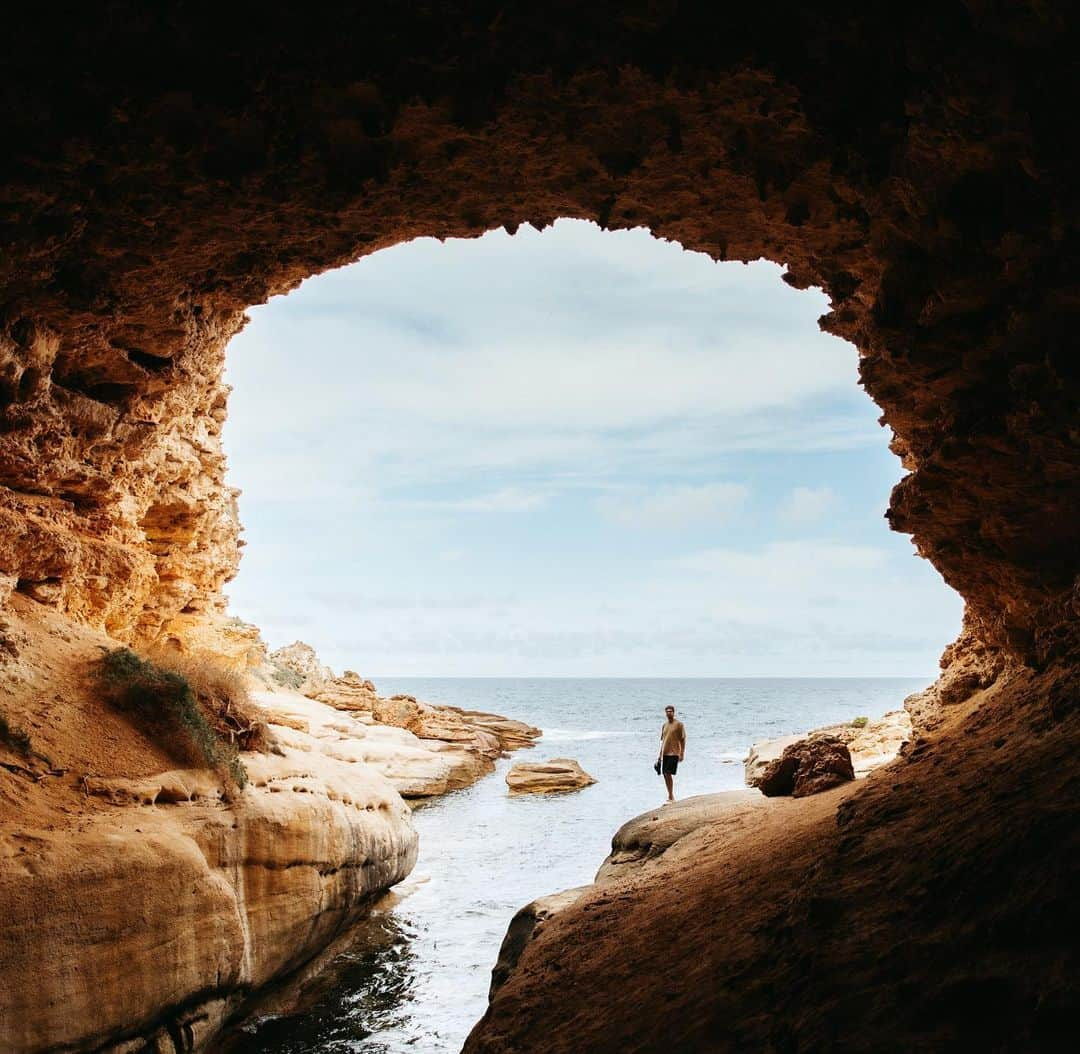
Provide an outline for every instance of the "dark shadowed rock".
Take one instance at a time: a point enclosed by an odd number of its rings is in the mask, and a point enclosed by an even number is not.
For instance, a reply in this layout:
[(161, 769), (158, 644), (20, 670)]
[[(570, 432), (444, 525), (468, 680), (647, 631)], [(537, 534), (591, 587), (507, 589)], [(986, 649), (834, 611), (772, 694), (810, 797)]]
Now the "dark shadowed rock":
[(768, 765), (755, 780), (754, 785), (769, 797), (784, 796), (803, 797), (826, 790), (855, 778), (850, 752), (847, 746), (840, 738), (833, 736), (812, 736), (786, 747), (780, 757)]

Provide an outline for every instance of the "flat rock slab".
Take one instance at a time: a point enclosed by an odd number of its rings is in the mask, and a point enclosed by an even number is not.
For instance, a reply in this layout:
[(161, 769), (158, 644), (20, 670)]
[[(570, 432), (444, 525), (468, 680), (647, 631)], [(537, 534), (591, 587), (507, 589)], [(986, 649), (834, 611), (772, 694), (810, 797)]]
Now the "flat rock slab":
[(542, 793), (572, 791), (594, 784), (596, 780), (582, 769), (578, 762), (572, 759), (559, 758), (543, 762), (523, 762), (515, 764), (506, 775), (506, 783), (512, 793)]
[(701, 828), (732, 818), (737, 813), (769, 805), (756, 791), (738, 790), (697, 796), (657, 807), (624, 823), (612, 838), (612, 851), (596, 874), (596, 883), (612, 881), (658, 860), (674, 846)]

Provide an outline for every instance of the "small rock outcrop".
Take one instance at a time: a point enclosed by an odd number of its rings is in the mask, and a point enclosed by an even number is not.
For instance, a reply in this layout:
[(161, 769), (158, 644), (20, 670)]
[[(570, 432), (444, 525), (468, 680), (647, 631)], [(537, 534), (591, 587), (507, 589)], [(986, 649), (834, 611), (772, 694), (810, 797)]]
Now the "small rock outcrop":
[(814, 735), (787, 746), (778, 759), (769, 763), (753, 784), (768, 797), (784, 796), (803, 797), (830, 789), (855, 778), (850, 752), (846, 744), (838, 737), (830, 735)]
[(269, 666), (262, 669), (259, 678), (272, 690), (261, 695), (262, 704), (275, 714), (270, 720), (303, 733), (311, 732), (305, 698), (344, 714), (341, 723), (349, 728), (349, 735), (364, 735), (362, 726), (372, 726), (366, 741), (367, 761), (380, 767), (405, 798), (433, 797), (468, 785), (493, 771), (495, 761), (510, 751), (531, 746), (542, 730), (511, 718), (421, 701), (408, 694), (381, 696), (373, 683), (351, 670), (339, 677), (320, 661), (312, 646), (299, 641), (269, 654)]
[(748, 786), (754, 787), (769, 765), (778, 760), (786, 748), (810, 736), (829, 735), (839, 739), (846, 744), (849, 750), (856, 778), (863, 776), (894, 759), (912, 735), (912, 720), (908, 710), (889, 711), (880, 718), (863, 724), (849, 723), (826, 726), (807, 734), (799, 734), (753, 743), (744, 762), (745, 780)]
[(560, 758), (544, 762), (515, 764), (507, 774), (506, 783), (512, 793), (538, 793), (561, 792), (577, 790), (596, 783), (595, 779), (583, 770), (576, 760)]
[(278, 686), (299, 691), (305, 694), (311, 694), (323, 688), (334, 679), (333, 671), (320, 662), (314, 648), (304, 642), (297, 640), (291, 644), (275, 650), (268, 655), (268, 661), (272, 669), (271, 678)]

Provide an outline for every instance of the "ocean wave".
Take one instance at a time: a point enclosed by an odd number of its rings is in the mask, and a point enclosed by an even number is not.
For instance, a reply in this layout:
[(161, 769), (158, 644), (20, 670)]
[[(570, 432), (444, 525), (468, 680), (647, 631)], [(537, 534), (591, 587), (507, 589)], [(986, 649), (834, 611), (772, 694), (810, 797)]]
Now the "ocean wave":
[(546, 742), (567, 742), (574, 741), (595, 740), (629, 736), (635, 733), (623, 730), (583, 730), (552, 728), (544, 728), (542, 738)]

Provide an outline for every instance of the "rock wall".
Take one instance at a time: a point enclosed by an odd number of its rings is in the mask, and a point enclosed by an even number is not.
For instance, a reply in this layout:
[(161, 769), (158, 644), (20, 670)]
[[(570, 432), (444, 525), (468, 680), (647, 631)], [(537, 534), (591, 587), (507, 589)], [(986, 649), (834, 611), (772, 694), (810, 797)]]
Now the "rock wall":
[[(363, 917), (374, 895), (406, 877), (415, 862), (418, 841), (408, 808), (387, 776), (339, 731), (331, 738), (285, 739), (289, 729), (271, 727), (272, 751), (241, 754), (250, 781), (242, 793), (209, 770), (180, 770), (159, 738), (136, 727), (103, 701), (88, 673), (109, 639), (19, 596), (4, 627), (4, 649), (0, 650), (0, 715), (29, 736), (32, 750), (21, 757), (0, 741), (0, 1050), (20, 1053), (50, 1050), (199, 1050), (253, 993), (292, 974)], [(323, 705), (328, 721), (340, 714)]]
[[(642, 226), (720, 259), (783, 260), (792, 286), (823, 285), (832, 301), (822, 326), (858, 346), (862, 384), (878, 404), (907, 474), (894, 491), (887, 517), (967, 600), (965, 634), (946, 654), (944, 677), (919, 706), (893, 804), (862, 788), (885, 838), (861, 821), (829, 841), (831, 884), (790, 904), (815, 826), (787, 831), (775, 865), (745, 871), (771, 883), (770, 901), (790, 922), (746, 941), (711, 928), (694, 970), (745, 951), (741, 984), (692, 1009), (692, 1024), (722, 1011), (736, 1025), (764, 1012), (770, 976), (789, 996), (770, 1042), (792, 1050), (800, 1035), (827, 1044), (839, 995), (782, 970), (825, 941), (829, 970), (847, 970), (877, 994), (858, 1009), (875, 1035), (890, 1035), (915, 1001), (944, 1038), (970, 1004), (1025, 1007), (1031, 990), (1059, 993), (1060, 936), (1038, 920), (1069, 912), (1056, 893), (1075, 859), (1068, 794), (1076, 732), (1080, 459), (1076, 456), (1078, 147), (1057, 113), (1074, 92), (1080, 41), (1075, 8), (1066, 4), (757, 5), (731, 12), (706, 3), (368, 6), (317, 17), (293, 4), (165, 9), (118, 0), (104, 8), (22, 7), (5, 22), (0, 260), (0, 603), (27, 604), (118, 640), (186, 646), (215, 634), (241, 541), (220, 451), (223, 350), (247, 308), (317, 272), (416, 235), (461, 236), (575, 215), (612, 227)], [(878, 959), (829, 925), (838, 913), (873, 931), (859, 900), (886, 875), (905, 910), (904, 942), (954, 977), (903, 990), (875, 971)], [(950, 784), (970, 831), (930, 806), (929, 768), (965, 775), (964, 796)], [(567, 1021), (560, 1008), (524, 991), (528, 970), (500, 991), (501, 1007), (527, 1021), (526, 1003)], [(961, 964), (997, 956), (1024, 974), (971, 983)], [(841, 865), (854, 832), (873, 847), (856, 889)], [(951, 722), (955, 708), (984, 703), (977, 736)], [(984, 925), (993, 898), (1022, 886), (1001, 925)], [(979, 771), (993, 771), (1016, 796), (1002, 804)], [(644, 1026), (631, 1005), (621, 1020), (641, 1044)], [(601, 961), (632, 981), (649, 965)], [(1011, 735), (1011, 769), (999, 769), (996, 742)], [(945, 887), (953, 901), (946, 917), (926, 891)], [(737, 898), (708, 907), (711, 920), (741, 906)], [(1050, 759), (1060, 768), (1046, 781), (1034, 772)], [(614, 1012), (596, 1002), (589, 1029)], [(1025, 856), (1001, 848), (1018, 831)], [(317, 356), (298, 356), (297, 369), (319, 369)], [(72, 728), (85, 718), (61, 699)], [(476, 1049), (503, 1049), (492, 1032)]]
[[(863, 384), (878, 403), (909, 474), (895, 492), (888, 517), (966, 598), (972, 636), (1025, 661), (1045, 662), (1074, 648), (1078, 475), (1072, 431), (1077, 379), (1070, 364), (1075, 312), (1075, 151), (1046, 116), (1071, 85), (1076, 27), (1068, 5), (924, 7), (814, 11), (813, 5), (716, 19), (711, 4), (500, 11), (497, 18), (447, 5), (300, 19), (289, 5), (263, 5), (259, 19), (230, 28), (225, 13), (153, 13), (117, 2), (104, 20), (88, 10), (68, 13), (62, 36), (30, 9), (12, 19), (5, 58), (13, 87), (0, 104), (8, 151), (0, 236), (0, 482), (6, 488), (0, 569), (9, 587), (134, 642), (159, 639), (178, 616), (215, 609), (237, 562), (234, 496), (224, 483), (218, 433), (226, 408), (220, 373), (225, 343), (243, 322), (242, 310), (318, 271), (415, 235), (460, 236), (569, 214), (616, 227), (641, 225), (719, 258), (785, 260), (791, 285), (823, 284), (833, 301), (823, 326), (859, 346)], [(59, 75), (40, 78), (37, 56), (47, 51)]]

